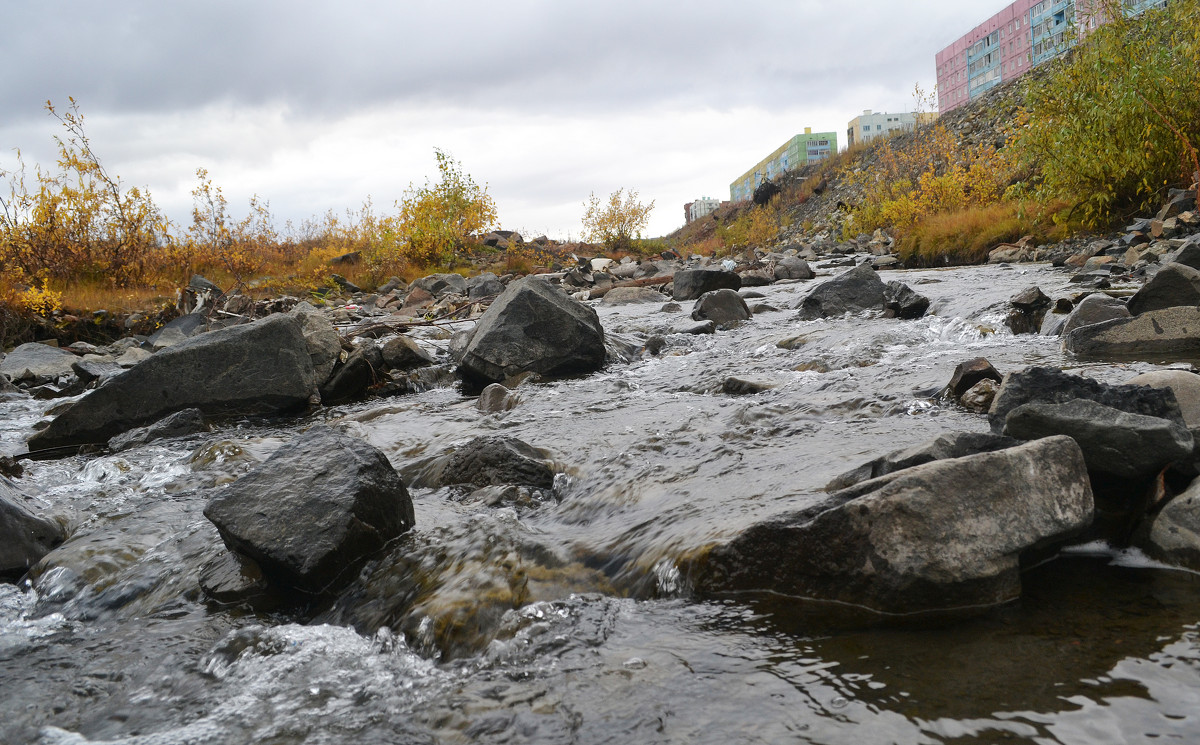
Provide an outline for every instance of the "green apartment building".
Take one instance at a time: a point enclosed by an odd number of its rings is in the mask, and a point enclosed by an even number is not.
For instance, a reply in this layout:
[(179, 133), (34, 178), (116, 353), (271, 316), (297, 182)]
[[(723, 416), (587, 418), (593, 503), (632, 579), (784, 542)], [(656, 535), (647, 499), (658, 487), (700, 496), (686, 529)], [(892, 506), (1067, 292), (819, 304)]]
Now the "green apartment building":
[(804, 133), (796, 135), (736, 180), (730, 186), (731, 201), (741, 201), (751, 199), (756, 188), (765, 180), (772, 179), (781, 174), (801, 167), (809, 163), (826, 159), (838, 151), (837, 134), (833, 132), (812, 133), (811, 128), (805, 128)]

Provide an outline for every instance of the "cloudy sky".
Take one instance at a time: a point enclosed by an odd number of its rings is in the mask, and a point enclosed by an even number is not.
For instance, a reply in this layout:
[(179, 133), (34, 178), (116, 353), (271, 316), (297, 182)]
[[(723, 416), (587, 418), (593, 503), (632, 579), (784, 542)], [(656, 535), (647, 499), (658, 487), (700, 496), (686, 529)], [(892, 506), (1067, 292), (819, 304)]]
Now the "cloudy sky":
[(253, 193), (267, 199), (280, 224), (372, 202), (387, 210), (406, 188), (436, 175), (434, 147), (448, 151), (495, 198), (503, 227), (557, 238), (578, 237), (586, 197), (628, 187), (656, 203), (648, 233), (662, 236), (683, 223), (683, 204), (703, 195), (728, 199), (728, 183), (803, 128), (838, 132), (843, 147), (847, 121), (864, 110), (911, 111), (914, 85), (933, 88), (934, 53), (1004, 6), (1005, 0), (845, 1), (820, 0), (674, 1), (459, 0), (234, 0), (180, 1), (11, 0), (5, 2), (0, 84), (0, 169), (12, 169), (18, 147), (28, 164), (52, 165), (57, 124), (42, 107), (75, 97), (103, 165), (128, 185), (145, 186), (173, 220), (188, 221), (196, 168), (206, 168), (239, 216)]

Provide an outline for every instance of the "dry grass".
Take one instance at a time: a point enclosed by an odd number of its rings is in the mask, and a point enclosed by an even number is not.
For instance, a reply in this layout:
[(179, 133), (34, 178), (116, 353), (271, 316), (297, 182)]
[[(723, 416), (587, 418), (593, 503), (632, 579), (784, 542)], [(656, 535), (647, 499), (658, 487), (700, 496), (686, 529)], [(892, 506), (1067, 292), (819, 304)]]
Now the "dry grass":
[(961, 210), (928, 216), (897, 238), (896, 254), (910, 266), (936, 266), (978, 264), (987, 262), (989, 252), (1001, 244), (1016, 242), (1026, 235), (1031, 235), (1035, 243), (1057, 242), (1064, 239), (1073, 232), (1065, 225), (1056, 224), (1054, 216), (1062, 212), (1064, 204), (1054, 204), (1030, 214), (1023, 213), (1017, 204), (1008, 201), (981, 206), (972, 206)]

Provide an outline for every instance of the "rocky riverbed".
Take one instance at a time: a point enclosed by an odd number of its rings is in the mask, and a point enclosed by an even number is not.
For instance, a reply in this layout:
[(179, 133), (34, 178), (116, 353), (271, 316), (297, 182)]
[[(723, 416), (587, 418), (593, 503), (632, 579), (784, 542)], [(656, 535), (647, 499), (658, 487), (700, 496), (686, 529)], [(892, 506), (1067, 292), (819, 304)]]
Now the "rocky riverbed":
[[(0, 585), (0, 737), (5, 742), (770, 742), (1127, 741), (1200, 735), (1200, 589), (1194, 489), (1198, 388), (1189, 331), (1165, 332), (1197, 302), (1188, 298), (1188, 233), (1138, 243), (1163, 249), (1116, 261), (1083, 261), (886, 272), (876, 253), (781, 251), (745, 268), (666, 259), (623, 266), (588, 262), (539, 279), (430, 279), (321, 310), (288, 301), (254, 309), (194, 282), (195, 314), (152, 339), (70, 350), (17, 348), (0, 365), (17, 384), (1, 401), (4, 517), (7, 585)], [(1096, 338), (1123, 347), (1083, 351)]]

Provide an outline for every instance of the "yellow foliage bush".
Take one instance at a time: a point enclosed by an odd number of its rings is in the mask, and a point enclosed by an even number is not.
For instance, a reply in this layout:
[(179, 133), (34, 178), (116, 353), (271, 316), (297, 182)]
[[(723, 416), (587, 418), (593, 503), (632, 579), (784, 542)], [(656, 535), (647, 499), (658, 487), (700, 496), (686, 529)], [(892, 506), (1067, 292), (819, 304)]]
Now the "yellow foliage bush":
[(647, 204), (639, 203), (637, 190), (631, 189), (626, 193), (623, 188), (611, 193), (606, 203), (602, 203), (593, 192), (585, 204), (585, 213), (582, 220), (584, 240), (603, 243), (610, 252), (631, 251), (635, 240), (639, 240), (648, 223), (650, 213), (656, 204), (653, 199)]

